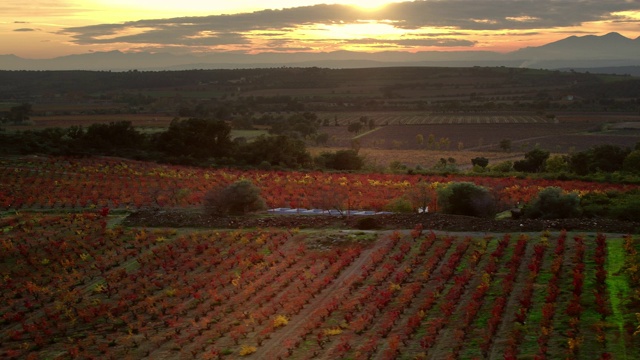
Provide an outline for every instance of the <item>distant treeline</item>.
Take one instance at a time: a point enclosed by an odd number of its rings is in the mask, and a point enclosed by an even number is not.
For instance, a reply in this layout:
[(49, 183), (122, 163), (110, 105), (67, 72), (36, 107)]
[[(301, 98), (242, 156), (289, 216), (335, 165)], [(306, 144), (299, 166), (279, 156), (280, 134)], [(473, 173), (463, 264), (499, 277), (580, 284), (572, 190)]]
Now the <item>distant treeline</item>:
[(0, 149), (0, 153), (9, 154), (44, 154), (62, 156), (90, 156), (94, 155), (115, 156), (143, 160), (185, 165), (210, 166), (248, 166), (268, 169), (273, 167), (292, 168), (324, 168), (342, 170), (357, 170), (363, 167), (364, 161), (354, 150), (343, 150), (333, 153), (327, 152), (314, 159), (307, 150), (304, 141), (292, 135), (281, 134), (263, 135), (250, 142), (242, 138), (231, 140), (231, 128), (225, 121), (192, 118), (184, 120), (174, 120), (166, 131), (148, 134), (139, 131), (128, 121), (114, 122), (107, 124), (93, 124), (86, 128), (75, 126), (68, 128), (49, 128), (42, 130), (31, 130), (12, 133), (0, 131), (0, 141), (3, 145)]

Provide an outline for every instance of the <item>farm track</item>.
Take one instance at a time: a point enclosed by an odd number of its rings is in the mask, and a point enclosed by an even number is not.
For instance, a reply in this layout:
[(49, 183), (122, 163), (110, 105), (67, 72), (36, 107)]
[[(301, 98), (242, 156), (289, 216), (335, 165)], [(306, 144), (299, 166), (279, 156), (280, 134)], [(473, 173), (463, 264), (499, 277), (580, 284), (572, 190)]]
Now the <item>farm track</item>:
[[(292, 337), (310, 318), (314, 309), (320, 308), (337, 295), (342, 295), (355, 279), (352, 275), (356, 274), (369, 259), (373, 252), (380, 248), (384, 245), (384, 241), (380, 238), (374, 245), (362, 251), (357, 259), (356, 259), (335, 279), (331, 285), (326, 288), (308, 304), (304, 307), (302, 311), (291, 319), (285, 328), (272, 335), (270, 339), (266, 340), (253, 357), (258, 357), (262, 359), (275, 359), (285, 340)], [(328, 354), (330, 352), (324, 351)]]
[(529, 277), (529, 273), (527, 269), (529, 262), (532, 258), (534, 246), (532, 242), (527, 241), (527, 248), (517, 270), (517, 276), (515, 280), (513, 288), (509, 294), (509, 297), (504, 309), (501, 323), (492, 342), (489, 359), (502, 359), (507, 345), (506, 339), (508, 339), (513, 327), (515, 320), (516, 309), (518, 309), (519, 296), (521, 293), (525, 286), (527, 277)]

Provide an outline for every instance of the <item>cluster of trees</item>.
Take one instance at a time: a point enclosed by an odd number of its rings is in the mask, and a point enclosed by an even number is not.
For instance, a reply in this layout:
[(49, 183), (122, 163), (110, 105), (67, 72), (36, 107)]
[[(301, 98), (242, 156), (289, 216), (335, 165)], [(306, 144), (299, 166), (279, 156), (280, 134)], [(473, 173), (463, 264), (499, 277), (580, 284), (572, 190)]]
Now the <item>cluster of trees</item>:
[(33, 111), (32, 105), (29, 103), (24, 103), (12, 107), (7, 111), (0, 113), (0, 121), (4, 123), (9, 122), (15, 125), (19, 125), (23, 124), (28, 121)]
[(557, 155), (551, 156), (548, 151), (540, 149), (534, 149), (526, 153), (524, 160), (515, 161), (513, 165), (514, 170), (524, 172), (567, 172), (579, 175), (586, 175), (598, 173), (611, 173), (621, 171), (633, 173), (640, 173), (640, 143), (637, 143), (634, 149), (620, 147), (615, 145), (607, 144), (595, 146), (584, 151), (574, 153), (567, 155)]
[(475, 172), (484, 172), (488, 169), (495, 172), (506, 173), (513, 171), (528, 173), (545, 173), (581, 176), (595, 179), (602, 174), (609, 175), (616, 173), (623, 173), (633, 175), (640, 175), (640, 141), (633, 149), (620, 147), (615, 145), (607, 144), (595, 146), (586, 150), (565, 155), (553, 155), (548, 151), (540, 148), (536, 148), (524, 154), (524, 159), (513, 161), (506, 161), (490, 166), (488, 158), (478, 157), (471, 159), (471, 163), (474, 167)]
[[(231, 127), (225, 121), (192, 118), (185, 120), (173, 120), (166, 131), (158, 133), (144, 133), (139, 131), (128, 121), (114, 122), (107, 124), (94, 124), (86, 128), (76, 126), (68, 128), (50, 128), (38, 131), (27, 131), (12, 133), (0, 133), (0, 140), (4, 145), (0, 152), (15, 154), (40, 154), (81, 156), (90, 155), (106, 155), (187, 165), (211, 165), (258, 166), (268, 168), (275, 166), (290, 168), (305, 168), (318, 167), (343, 170), (360, 170), (365, 162), (355, 151), (339, 151), (335, 153), (327, 152), (314, 159), (307, 150), (305, 143), (299, 136), (288, 134), (263, 135), (251, 142), (231, 139)], [(314, 120), (301, 116), (302, 122)]]
[[(612, 191), (604, 193), (594, 192), (581, 196), (574, 192), (567, 192), (558, 187), (548, 187), (541, 190), (531, 202), (523, 205), (518, 214), (526, 218), (545, 219), (557, 219), (581, 217), (588, 218), (607, 218), (631, 221), (637, 220), (640, 216), (640, 191), (634, 191), (624, 192)], [(437, 197), (440, 210), (444, 213), (481, 217), (491, 217), (501, 210), (490, 190), (470, 182), (453, 182), (437, 190)]]

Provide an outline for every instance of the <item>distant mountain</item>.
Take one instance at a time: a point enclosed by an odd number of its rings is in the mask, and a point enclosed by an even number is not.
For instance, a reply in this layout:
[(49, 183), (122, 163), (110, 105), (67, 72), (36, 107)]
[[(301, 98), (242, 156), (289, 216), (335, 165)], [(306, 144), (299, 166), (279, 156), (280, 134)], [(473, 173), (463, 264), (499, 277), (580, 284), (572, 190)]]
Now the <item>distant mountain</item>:
[(584, 36), (573, 36), (538, 47), (528, 47), (506, 54), (483, 51), (433, 52), (420, 52), (416, 53), (396, 52), (362, 53), (358, 52), (340, 51), (324, 53), (264, 53), (252, 55), (235, 53), (213, 53), (205, 55), (177, 55), (166, 53), (123, 53), (119, 51), (101, 52), (66, 56), (49, 59), (25, 59), (12, 55), (0, 55), (0, 70), (111, 70), (115, 71), (138, 70), (165, 70), (255, 68), (278, 67), (286, 66), (299, 67), (355, 68), (401, 66), (440, 66), (444, 67), (497, 66), (540, 68), (549, 69), (582, 69), (586, 71), (597, 68), (606, 68), (614, 71), (628, 69), (628, 67), (640, 65), (640, 38), (630, 39), (617, 33), (611, 33), (601, 36), (590, 35)]
[[(573, 36), (538, 47), (527, 47), (508, 54), (511, 58), (529, 61), (524, 65), (528, 67), (538, 67), (533, 65), (539, 63), (550, 63), (552, 68), (565, 67), (586, 67), (584, 68), (615, 66), (631, 66), (640, 64), (640, 38), (630, 39), (614, 32), (601, 36), (588, 35), (580, 37)], [(556, 66), (564, 63), (564, 66)]]

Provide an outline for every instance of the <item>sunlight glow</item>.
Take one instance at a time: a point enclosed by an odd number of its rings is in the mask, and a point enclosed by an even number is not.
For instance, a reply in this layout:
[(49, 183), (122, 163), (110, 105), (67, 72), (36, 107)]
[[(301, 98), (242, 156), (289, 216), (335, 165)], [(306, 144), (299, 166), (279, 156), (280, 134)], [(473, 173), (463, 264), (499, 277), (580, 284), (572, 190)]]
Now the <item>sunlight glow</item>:
[(375, 11), (379, 10), (390, 3), (392, 2), (388, 0), (364, 0), (358, 1), (352, 0), (354, 1), (349, 1), (348, 3), (364, 10), (371, 11)]

